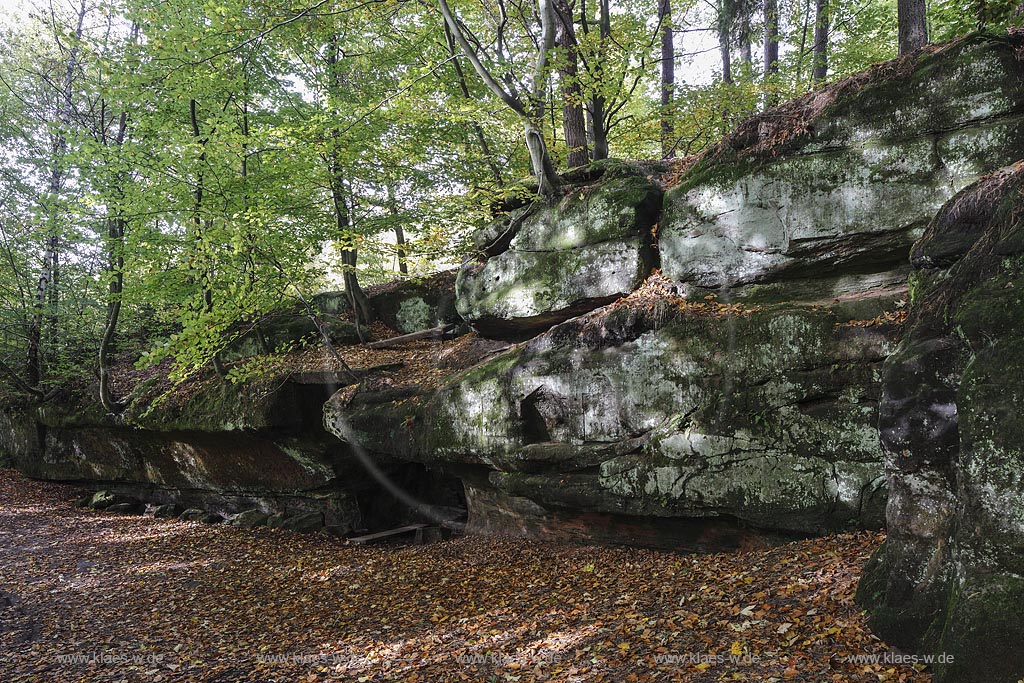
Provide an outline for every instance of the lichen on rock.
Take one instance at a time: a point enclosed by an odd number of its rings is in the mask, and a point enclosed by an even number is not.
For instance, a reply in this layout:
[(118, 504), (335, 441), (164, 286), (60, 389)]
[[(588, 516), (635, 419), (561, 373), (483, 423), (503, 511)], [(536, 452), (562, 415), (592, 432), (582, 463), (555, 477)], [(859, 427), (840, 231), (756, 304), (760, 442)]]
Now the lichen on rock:
[(998, 683), (1016, 683), (1024, 674), (1024, 657), (1017, 641), (1024, 628), (1020, 607), (1024, 594), (1024, 434), (1019, 416), (1024, 409), (1024, 365), (1020, 357), (1024, 327), (1024, 163), (1018, 163), (985, 178), (960, 193), (943, 208), (913, 250), (919, 288), (901, 347), (887, 362), (880, 424), (890, 488), (888, 541), (872, 561), (861, 584), (859, 599), (868, 609), (872, 625), (881, 636), (902, 647), (948, 656), (937, 668), (937, 680), (948, 683), (983, 680)]

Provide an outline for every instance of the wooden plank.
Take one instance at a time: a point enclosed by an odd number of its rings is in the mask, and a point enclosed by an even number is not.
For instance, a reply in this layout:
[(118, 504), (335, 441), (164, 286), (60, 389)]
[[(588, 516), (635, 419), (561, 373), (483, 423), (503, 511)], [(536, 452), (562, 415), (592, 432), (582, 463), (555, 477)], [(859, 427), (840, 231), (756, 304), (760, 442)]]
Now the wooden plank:
[(427, 524), (414, 524), (390, 530), (366, 535), (358, 537), (350, 538), (347, 541), (357, 544), (364, 544), (394, 536), (412, 532), (427, 527)]

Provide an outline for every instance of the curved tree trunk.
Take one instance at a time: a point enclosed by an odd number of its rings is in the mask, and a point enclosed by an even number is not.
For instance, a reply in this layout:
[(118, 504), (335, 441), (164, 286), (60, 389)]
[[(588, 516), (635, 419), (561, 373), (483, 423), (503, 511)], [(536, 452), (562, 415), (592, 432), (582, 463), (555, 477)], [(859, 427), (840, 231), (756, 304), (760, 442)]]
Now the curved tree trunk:
[(524, 123), (524, 130), (531, 161), (531, 165), (539, 181), (538, 193), (543, 196), (552, 196), (559, 186), (560, 181), (552, 163), (542, 131), (539, 126), (526, 119)]
[(532, 75), (531, 91), (523, 101), (515, 91), (506, 90), (484, 65), (477, 50), (466, 36), (461, 26), (454, 16), (446, 0), (438, 0), (440, 10), (449, 29), (476, 72), (487, 87), (523, 120), (532, 169), (538, 181), (539, 191), (542, 196), (554, 197), (560, 184), (560, 178), (554, 169), (540, 125), (544, 115), (548, 61), (555, 44), (556, 18), (553, 8), (553, 0), (536, 0), (541, 22), (541, 37), (537, 45), (536, 58)]
[(111, 387), (110, 361), (109, 357), (121, 310), (124, 276), (124, 258), (121, 249), (125, 232), (125, 221), (120, 218), (109, 218), (108, 223), (109, 254), (111, 261), (110, 266), (113, 277), (109, 284), (107, 309), (103, 335), (100, 344), (98, 357), (99, 369), (99, 399), (104, 409), (111, 413), (120, 413), (124, 407), (115, 397)]

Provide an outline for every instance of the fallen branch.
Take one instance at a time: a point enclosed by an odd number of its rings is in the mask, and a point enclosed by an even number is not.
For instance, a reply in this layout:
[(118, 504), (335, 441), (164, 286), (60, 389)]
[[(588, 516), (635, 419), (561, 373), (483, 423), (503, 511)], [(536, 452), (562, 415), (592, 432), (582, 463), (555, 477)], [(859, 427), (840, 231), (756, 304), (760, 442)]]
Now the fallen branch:
[(390, 348), (411, 342), (428, 339), (439, 339), (453, 331), (457, 326), (453, 324), (448, 324), (433, 328), (365, 344), (365, 347), (371, 349), (383, 349)]

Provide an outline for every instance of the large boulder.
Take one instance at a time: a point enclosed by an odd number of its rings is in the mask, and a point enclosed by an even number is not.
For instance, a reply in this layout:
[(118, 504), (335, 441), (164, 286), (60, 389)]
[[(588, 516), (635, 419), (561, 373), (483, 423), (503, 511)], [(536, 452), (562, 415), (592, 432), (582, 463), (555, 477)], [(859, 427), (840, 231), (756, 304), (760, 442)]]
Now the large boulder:
[(569, 187), (564, 197), (554, 205), (537, 201), (500, 217), (474, 237), (475, 254), (461, 266), (456, 284), (456, 303), (459, 314), (481, 332), (496, 335), (519, 336), (535, 332), (605, 304), (636, 289), (655, 266), (652, 231), (660, 213), (662, 193), (658, 185), (627, 164), (609, 162), (592, 170), (599, 177), (588, 184)]
[[(283, 353), (307, 344), (319, 342), (322, 335), (320, 329), (304, 310), (299, 309), (295, 312), (279, 312), (271, 314), (256, 322), (239, 325), (233, 332), (233, 339), (218, 355), (221, 361), (229, 363), (269, 354)], [(353, 323), (338, 314), (327, 313), (321, 309), (318, 322), (336, 345), (346, 345), (360, 342), (360, 332)]]
[[(896, 327), (883, 313), (896, 310), (896, 296), (883, 293), (829, 306), (773, 306), (749, 310), (722, 304), (689, 304), (677, 298), (635, 296), (563, 324), (450, 380), (422, 405), (353, 406), (333, 398), (326, 406), (327, 427), (344, 439), (360, 441), (366, 448), (465, 472), (470, 530), (496, 530), (607, 541), (675, 545), (672, 520), (713, 519), (781, 532), (819, 532), (850, 527), (879, 527), (885, 502), (882, 458), (876, 434), (879, 367), (893, 347)], [(666, 520), (661, 535), (651, 533), (653, 520)], [(614, 526), (598, 522), (615, 518)]]
[(908, 649), (939, 655), (936, 680), (946, 683), (1016, 683), (1024, 677), (1024, 649), (1019, 645), (1024, 626), (1024, 421), (1024, 268), (1024, 166), (1023, 162), (995, 174), (966, 189), (945, 206), (913, 250), (915, 272), (912, 307), (904, 341), (886, 364), (880, 424), (890, 488), (887, 541), (871, 562), (860, 585), (859, 599), (869, 610), (871, 625), (884, 639)]
[(1024, 156), (1024, 66), (1019, 57), (1022, 37), (975, 35), (938, 48), (909, 55), (809, 94), (748, 121), (696, 165), (679, 186), (667, 195), (659, 239), (663, 273), (691, 290), (733, 288), (738, 296), (768, 294), (793, 298), (803, 292), (837, 294), (904, 278), (908, 249), (940, 207), (956, 192), (983, 175)]
[(375, 314), (381, 321), (400, 334), (408, 334), (437, 327), (441, 325), (462, 323), (462, 319), (456, 310), (455, 299), (455, 286), (456, 272), (452, 270), (438, 273), (427, 277), (402, 280), (372, 288), (368, 292), (369, 300)]

